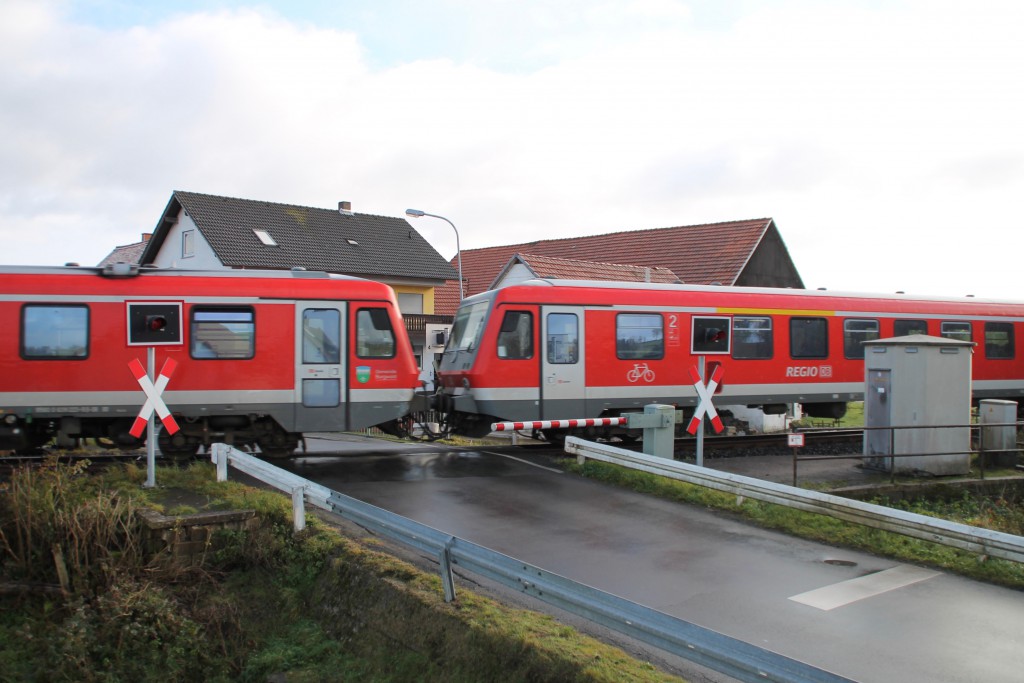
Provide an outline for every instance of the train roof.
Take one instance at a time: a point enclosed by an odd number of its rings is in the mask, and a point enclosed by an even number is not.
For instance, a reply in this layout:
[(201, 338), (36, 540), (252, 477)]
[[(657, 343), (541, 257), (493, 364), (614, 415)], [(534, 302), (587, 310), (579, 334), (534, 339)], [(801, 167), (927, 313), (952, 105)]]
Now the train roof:
[(236, 269), (194, 270), (174, 268), (162, 268), (124, 263), (114, 263), (101, 267), (72, 265), (62, 266), (40, 266), (0, 265), (0, 274), (53, 275), (79, 274), (84, 275), (96, 275), (114, 278), (125, 278), (156, 275), (174, 277), (235, 278), (291, 279), (325, 279), (347, 281), (374, 282), (364, 278), (320, 271), (312, 271), (301, 269), (282, 270), (260, 269)]
[[(520, 286), (545, 288), (578, 288), (612, 290), (633, 290), (675, 292), (742, 294), (849, 299), (936, 302), (965, 302), (983, 304), (1020, 304), (1024, 302), (981, 298), (970, 296), (959, 297), (931, 295), (916, 295), (899, 292), (888, 294), (884, 293), (852, 292), (783, 288), (654, 283), (555, 279), (530, 279), (509, 287)], [(488, 298), (503, 290), (498, 289), (467, 297), (467, 301), (479, 298)]]

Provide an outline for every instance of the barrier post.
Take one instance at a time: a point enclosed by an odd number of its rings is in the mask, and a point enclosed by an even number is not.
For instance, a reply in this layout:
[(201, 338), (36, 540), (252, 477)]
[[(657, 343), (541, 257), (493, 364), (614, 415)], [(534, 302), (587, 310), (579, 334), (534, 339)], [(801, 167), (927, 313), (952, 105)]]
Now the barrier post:
[(305, 513), (304, 504), (305, 486), (297, 486), (292, 489), (293, 516), (294, 524), (294, 529), (296, 532), (301, 531), (305, 528)]

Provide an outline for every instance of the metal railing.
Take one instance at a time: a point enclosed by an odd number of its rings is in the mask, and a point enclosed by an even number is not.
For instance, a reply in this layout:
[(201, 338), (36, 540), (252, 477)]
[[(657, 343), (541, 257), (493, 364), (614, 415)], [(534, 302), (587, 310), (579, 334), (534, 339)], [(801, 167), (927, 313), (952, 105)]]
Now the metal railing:
[(1024, 563), (1024, 537), (976, 527), (827, 494), (728, 473), (716, 472), (703, 467), (590, 442), (574, 437), (567, 437), (564, 451), (577, 456), (581, 464), (588, 458), (619, 465), (714, 489), (745, 498), (750, 498), (838, 518), (855, 523), (978, 553)]
[(212, 445), (211, 458), (216, 464), (218, 481), (226, 480), (229, 465), (292, 496), (296, 530), (304, 528), (305, 512), (300, 510), (304, 501), (335, 513), (383, 536), (430, 555), (439, 562), (445, 601), (455, 599), (454, 567), (486, 578), (642, 642), (745, 682), (758, 683), (763, 681), (832, 683), (851, 682), (847, 678), (666, 614), (572, 580), (326, 488), (222, 443)]
[[(985, 479), (987, 467), (991, 456), (1000, 454), (1021, 452), (1020, 444), (1015, 448), (994, 448), (986, 446), (986, 435), (991, 428), (1012, 427), (1019, 430), (1024, 425), (1021, 421), (1009, 423), (982, 423), (939, 425), (909, 425), (866, 427), (861, 428), (865, 433), (876, 432), (889, 432), (888, 453), (835, 455), (799, 455), (797, 447), (793, 449), (793, 474), (792, 485), (796, 487), (798, 462), (808, 461), (847, 460), (918, 458), (967, 455), (972, 456), (976, 454), (980, 479)], [(960, 451), (914, 453), (894, 453), (896, 433), (900, 431), (925, 431), (934, 429), (961, 429), (976, 433), (976, 438), (972, 437), (972, 441), (977, 443), (977, 448)], [(889, 468), (890, 483), (894, 483), (898, 472), (894, 461)], [(834, 431), (829, 429), (801, 429), (798, 433), (809, 434)]]

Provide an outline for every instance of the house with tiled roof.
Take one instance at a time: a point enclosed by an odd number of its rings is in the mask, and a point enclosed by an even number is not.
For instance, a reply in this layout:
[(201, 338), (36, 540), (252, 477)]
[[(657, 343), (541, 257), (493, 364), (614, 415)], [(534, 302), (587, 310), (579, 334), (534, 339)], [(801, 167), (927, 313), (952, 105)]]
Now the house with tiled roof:
[[(613, 263), (643, 267), (668, 269), (682, 281), (691, 284), (718, 284), (730, 286), (754, 286), (804, 288), (803, 282), (772, 218), (762, 218), (709, 224), (628, 231), (465, 250), (461, 253), (466, 296), (493, 288), (496, 278), (517, 254), (600, 263)], [(437, 313), (452, 315), (458, 303), (458, 281), (449, 283), (437, 293)]]
[(457, 281), (457, 272), (404, 218), (355, 213), (348, 202), (340, 202), (337, 210), (178, 191), (174, 192), (136, 263), (167, 267), (204, 270), (229, 269), (283, 269), (302, 268), (365, 278), (385, 282), (395, 290), (415, 351), (422, 354), (427, 327), (447, 319), (435, 316), (434, 292), (448, 280)]
[(682, 281), (668, 268), (629, 265), (558, 258), (531, 254), (516, 253), (499, 273), (488, 289), (494, 289), (519, 283), (531, 279), (562, 279), (579, 280), (583, 279), (632, 282), (647, 282), (677, 284)]
[(129, 263), (134, 264), (139, 263), (148, 241), (151, 237), (153, 233), (143, 233), (141, 241), (125, 245), (119, 245), (98, 264), (99, 267), (104, 267), (117, 263)]

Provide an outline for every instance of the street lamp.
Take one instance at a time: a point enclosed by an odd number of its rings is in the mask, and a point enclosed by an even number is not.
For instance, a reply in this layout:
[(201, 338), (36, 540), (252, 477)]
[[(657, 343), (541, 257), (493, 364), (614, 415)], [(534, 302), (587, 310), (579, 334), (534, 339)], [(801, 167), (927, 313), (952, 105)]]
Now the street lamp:
[(460, 299), (460, 303), (464, 298), (462, 263), (461, 254), (461, 250), (459, 242), (459, 234), (455, 225), (448, 219), (442, 216), (425, 212), (421, 210), (413, 209), (407, 209), (405, 212), (408, 217), (420, 217), (427, 216), (437, 218), (446, 221), (452, 227), (455, 232), (457, 244), (457, 251)]

